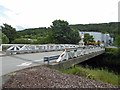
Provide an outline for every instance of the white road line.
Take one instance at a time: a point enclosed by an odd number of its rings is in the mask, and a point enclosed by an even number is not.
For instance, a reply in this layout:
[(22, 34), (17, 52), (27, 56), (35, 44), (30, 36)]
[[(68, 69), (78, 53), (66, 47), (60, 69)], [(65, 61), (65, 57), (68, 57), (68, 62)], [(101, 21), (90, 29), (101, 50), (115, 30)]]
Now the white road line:
[(43, 59), (39, 59), (41, 60), (32, 60), (38, 62), (39, 61), (43, 61)]
[[(28, 66), (32, 64), (32, 62), (26, 62), (22, 63), (18, 65), (15, 66)], [(44, 60), (42, 59), (38, 60), (31, 60), (34, 62), (39, 62)]]
[(21, 65), (16, 65), (19, 66), (28, 66), (32, 64), (32, 62), (27, 62), (23, 63), (19, 64)]

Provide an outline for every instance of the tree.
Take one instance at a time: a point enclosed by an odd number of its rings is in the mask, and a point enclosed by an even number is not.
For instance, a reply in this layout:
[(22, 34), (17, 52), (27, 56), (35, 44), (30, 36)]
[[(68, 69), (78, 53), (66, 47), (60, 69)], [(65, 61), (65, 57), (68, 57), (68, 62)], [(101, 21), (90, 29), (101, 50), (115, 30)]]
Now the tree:
[(81, 39), (78, 31), (76, 30), (71, 30), (70, 34), (69, 35), (69, 39), (71, 44), (78, 44), (80, 40)]
[(10, 43), (15, 39), (16, 35), (16, 29), (12, 27), (13, 26), (6, 24), (2, 24), (4, 25), (0, 27), (2, 28), (2, 33), (4, 33), (8, 38), (9, 39), (9, 43)]
[(63, 20), (56, 20), (52, 22), (53, 24), (51, 27), (52, 31), (52, 35), (51, 38), (53, 39), (53, 43), (70, 44), (74, 44), (78, 43), (80, 39), (79, 32), (76, 30), (72, 30), (70, 27), (68, 22)]
[(9, 43), (9, 40), (5, 34), (0, 31), (0, 44), (5, 44)]
[(94, 42), (94, 40), (93, 36), (88, 33), (85, 33), (84, 36), (84, 40), (85, 44), (88, 44), (90, 42)]

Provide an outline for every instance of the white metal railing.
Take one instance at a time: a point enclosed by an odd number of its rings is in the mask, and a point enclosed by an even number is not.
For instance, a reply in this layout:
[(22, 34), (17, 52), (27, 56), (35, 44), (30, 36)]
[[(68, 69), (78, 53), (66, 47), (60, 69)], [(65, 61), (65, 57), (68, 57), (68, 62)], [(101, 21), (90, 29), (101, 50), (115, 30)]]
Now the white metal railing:
[(78, 48), (79, 46), (80, 45), (66, 44), (50, 44), (36, 45), (24, 45), (15, 44), (11, 45), (6, 51), (6, 54), (11, 55), (12, 54), (25, 53), (39, 52), (48, 51), (53, 51), (64, 50), (66, 48), (72, 48), (70, 49), (74, 48)]
[(76, 57), (81, 56), (92, 53), (97, 53), (95, 52), (103, 51), (104, 50), (105, 52), (105, 49), (100, 47), (96, 47), (92, 48), (88, 48), (82, 49), (84, 48), (79, 48), (72, 50), (65, 50), (59, 57), (56, 61), (57, 62), (63, 61), (64, 60), (68, 60), (68, 59)]
[(85, 55), (93, 53), (93, 54), (98, 52), (101, 51), (105, 51), (105, 49), (100, 47), (95, 47), (91, 48), (71, 48), (73, 49), (69, 48), (65, 49), (60, 55), (50, 56), (45, 56), (44, 58), (44, 62), (48, 62), (49, 65), (50, 61), (54, 61), (53, 60), (57, 62), (59, 62), (65, 60), (71, 59), (74, 58)]
[[(67, 44), (50, 44), (36, 45), (31, 45), (18, 44), (14, 44), (10, 45), (10, 47), (6, 50), (6, 54), (9, 55), (15, 54), (26, 53), (40, 52), (51, 51), (57, 51), (61, 50), (65, 50), (65, 51), (64, 51), (64, 55), (63, 56), (65, 57), (60, 60), (59, 58), (60, 62), (62, 59), (66, 59), (76, 57), (87, 54), (100, 51), (103, 50), (104, 50), (104, 48), (98, 47), (87, 47), (83, 48), (85, 47), (80, 48), (79, 45)], [(66, 49), (68, 50), (66, 50), (65, 49)]]

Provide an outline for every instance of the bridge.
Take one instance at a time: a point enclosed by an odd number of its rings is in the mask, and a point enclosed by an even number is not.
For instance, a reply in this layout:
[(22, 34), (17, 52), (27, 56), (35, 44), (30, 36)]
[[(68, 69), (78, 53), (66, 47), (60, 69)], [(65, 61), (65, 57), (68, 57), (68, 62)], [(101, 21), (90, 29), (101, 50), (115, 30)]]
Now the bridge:
[[(28, 45), (18, 44), (20, 45), (15, 44), (11, 45), (2, 45), (2, 46), (4, 53), (1, 53), (0, 56), (0, 68), (1, 66), (0, 73), (0, 86), (6, 82), (6, 80), (8, 80), (11, 75), (12, 74), (14, 74), (14, 70), (15, 71), (30, 67), (42, 65), (45, 65), (51, 68), (57, 69), (64, 68), (68, 68), (75, 64), (77, 64), (83, 62), (101, 54), (105, 52), (105, 49), (100, 47), (79, 47), (79, 45), (60, 44), (56, 44), (38, 45)], [(47, 63), (43, 61), (47, 60)], [(13, 73), (11, 73), (12, 71)], [(7, 50), (4, 50), (5, 49)]]
[[(67, 53), (65, 54), (64, 54), (63, 58), (59, 57), (57, 60), (59, 63), (54, 62), (50, 63), (48, 64), (50, 65), (46, 65), (49, 67), (55, 69), (64, 69), (62, 68), (66, 69), (69, 68), (74, 65), (76, 65), (80, 63), (90, 59), (99, 55), (103, 54), (105, 51), (105, 49), (101, 48), (97, 48), (99, 47), (92, 49), (78, 49), (79, 51), (73, 53), (71, 50), (71, 52), (69, 51), (70, 52), (64, 51)], [(59, 61), (60, 58), (62, 61)], [(61, 55), (62, 55), (61, 53), (60, 57)], [(65, 56), (66, 54), (66, 58)]]
[[(2, 75), (9, 74), (7, 73), (13, 72), (17, 70), (23, 69), (29, 67), (40, 65), (46, 65), (52, 68), (67, 68), (74, 64), (77, 64), (84, 61), (99, 55), (105, 52), (105, 49), (100, 47), (95, 47), (91, 46), (85, 47), (79, 47), (79, 45), (65, 44), (53, 44), (35, 45), (28, 45), (18, 44), (14, 44), (12, 45), (4, 45), (3, 48), (8, 47), (5, 51), (5, 53), (4, 55), (0, 57), (2, 61)], [(49, 62), (44, 62), (46, 57), (47, 57)], [(49, 58), (52, 58), (54, 59), (53, 60), (49, 60)], [(54, 58), (52, 57), (56, 57), (57, 55), (57, 58)]]

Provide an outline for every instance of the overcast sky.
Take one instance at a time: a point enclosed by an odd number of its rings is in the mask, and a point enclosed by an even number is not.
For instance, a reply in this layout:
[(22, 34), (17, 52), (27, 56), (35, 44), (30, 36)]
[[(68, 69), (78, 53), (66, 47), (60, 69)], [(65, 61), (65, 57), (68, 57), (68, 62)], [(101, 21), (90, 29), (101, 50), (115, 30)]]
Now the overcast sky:
[(0, 0), (0, 25), (2, 25), (4, 23), (10, 24), (11, 25), (18, 30), (24, 28), (31, 28), (44, 27), (48, 27), (53, 24), (51, 22), (57, 19), (65, 20), (69, 22), (69, 24), (79, 24), (98, 23), (103, 23), (114, 22), (118, 22), (118, 3), (120, 0)]

